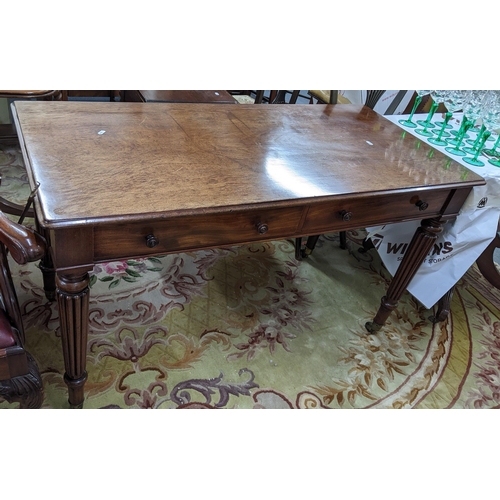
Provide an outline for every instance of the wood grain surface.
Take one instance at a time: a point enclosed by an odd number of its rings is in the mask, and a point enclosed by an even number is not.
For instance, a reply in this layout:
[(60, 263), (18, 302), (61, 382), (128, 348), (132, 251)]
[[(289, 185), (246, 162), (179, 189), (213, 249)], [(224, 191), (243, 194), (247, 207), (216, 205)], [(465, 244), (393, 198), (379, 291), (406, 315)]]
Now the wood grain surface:
[(143, 220), (146, 213), (149, 218), (243, 209), (267, 204), (289, 206), (347, 196), (413, 191), (431, 186), (450, 187), (484, 183), (479, 176), (409, 135), (369, 108), (352, 105), (257, 105), (216, 106), (209, 104), (50, 102), (15, 102), (15, 119), (20, 129), (32, 183), (41, 182), (37, 200), (39, 217), (49, 226), (64, 221), (104, 221), (121, 217)]

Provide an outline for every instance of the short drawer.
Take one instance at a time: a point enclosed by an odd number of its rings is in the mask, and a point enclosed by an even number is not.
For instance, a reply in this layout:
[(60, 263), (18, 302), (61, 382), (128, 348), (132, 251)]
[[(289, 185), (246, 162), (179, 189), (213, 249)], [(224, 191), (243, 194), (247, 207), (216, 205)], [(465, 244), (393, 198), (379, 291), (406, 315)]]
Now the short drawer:
[(182, 251), (247, 243), (255, 241), (270, 240), (293, 236), (298, 232), (304, 208), (299, 206), (297, 207), (214, 214), (179, 217), (169, 219), (98, 226), (94, 227), (94, 259), (98, 261)]
[(324, 232), (366, 227), (379, 224), (432, 217), (440, 214), (451, 192), (450, 189), (442, 190), (407, 193), (392, 195), (373, 195), (369, 197), (352, 198), (348, 200), (335, 200), (315, 205), (310, 207), (301, 231), (304, 234), (320, 234)]

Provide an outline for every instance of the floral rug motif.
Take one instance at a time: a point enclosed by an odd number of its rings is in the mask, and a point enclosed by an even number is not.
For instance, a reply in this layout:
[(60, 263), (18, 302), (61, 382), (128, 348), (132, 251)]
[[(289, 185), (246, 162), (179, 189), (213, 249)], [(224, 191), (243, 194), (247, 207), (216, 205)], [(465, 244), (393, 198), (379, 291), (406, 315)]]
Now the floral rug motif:
[[(498, 408), (500, 404), (500, 292), (488, 285), (474, 266), (457, 285), (449, 319), (434, 325), (428, 318), (433, 314), (406, 292), (381, 333), (368, 335), (363, 324), (374, 317), (391, 277), (382, 265), (376, 251), (358, 252), (366, 232), (362, 230), (348, 233), (348, 250), (340, 249), (337, 233), (322, 236), (312, 256), (302, 261), (295, 260), (293, 241), (287, 240), (124, 261), (96, 265), (91, 275), (90, 314), (85, 408)], [(36, 264), (20, 266), (11, 261), (11, 269), (25, 323), (28, 350), (35, 358), (42, 374), (45, 392), (43, 408), (68, 408), (57, 305), (47, 301), (43, 293), (41, 274)], [(0, 149), (1, 195), (22, 204), (29, 194), (22, 157), (17, 147)], [(0, 401), (0, 409), (18, 407)]]

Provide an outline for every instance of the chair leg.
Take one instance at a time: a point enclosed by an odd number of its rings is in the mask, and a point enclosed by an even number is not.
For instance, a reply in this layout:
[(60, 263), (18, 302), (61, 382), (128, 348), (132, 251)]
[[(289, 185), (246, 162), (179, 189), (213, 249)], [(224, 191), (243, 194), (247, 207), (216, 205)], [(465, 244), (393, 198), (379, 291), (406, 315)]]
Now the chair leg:
[(21, 409), (39, 409), (43, 401), (43, 383), (36, 363), (30, 354), (26, 352), (28, 364), (28, 373), (24, 375), (5, 380), (0, 382), (0, 396), (10, 403), (18, 402)]
[(330, 90), (330, 100), (329, 104), (337, 104), (338, 98), (338, 90)]
[(302, 252), (302, 256), (303, 258), (307, 258), (313, 251), (319, 238), (322, 235), (315, 235), (313, 236), (309, 236), (307, 240), (306, 245)]
[(275, 94), (271, 95), (270, 98), (269, 103), (272, 104), (285, 104), (286, 102), (286, 91), (284, 90), (277, 90)]
[(359, 253), (365, 253), (375, 248), (371, 239), (372, 238), (364, 238), (362, 245), (364, 245), (360, 248), (358, 250)]
[(295, 239), (295, 257), (297, 260), (301, 260), (302, 258), (302, 239), (301, 237)]
[(254, 103), (256, 104), (260, 104), (263, 102), (264, 94), (265, 91), (263, 90), (257, 90), (256, 93), (256, 97)]
[(289, 104), (295, 104), (299, 96), (299, 90), (293, 90), (292, 93), (291, 97), (289, 101)]
[(500, 248), (500, 236), (497, 234), (493, 240), (478, 258), (476, 261), (478, 267), (481, 273), (490, 284), (499, 289), (500, 289), (500, 275), (498, 271), (494, 262), (494, 253), (495, 249)]
[(431, 316), (427, 319), (433, 323), (438, 323), (444, 321), (448, 316), (450, 312), (451, 308), (451, 301), (453, 296), (454, 290), (454, 286), (438, 301), (438, 309), (435, 316)]
[(342, 249), (346, 249), (347, 247), (347, 235), (346, 231), (341, 231), (339, 232), (340, 242), (340, 248)]

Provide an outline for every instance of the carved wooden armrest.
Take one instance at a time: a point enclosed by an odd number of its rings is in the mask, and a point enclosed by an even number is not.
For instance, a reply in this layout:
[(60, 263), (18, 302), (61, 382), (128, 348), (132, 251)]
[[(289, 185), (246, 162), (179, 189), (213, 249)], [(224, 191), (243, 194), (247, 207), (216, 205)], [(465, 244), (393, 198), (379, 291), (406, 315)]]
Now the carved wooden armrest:
[(44, 238), (34, 231), (26, 227), (16, 223), (7, 218), (6, 215), (0, 212), (0, 240), (9, 251), (15, 261), (19, 264), (23, 264), (38, 260), (44, 255), (46, 248), (46, 242)]

